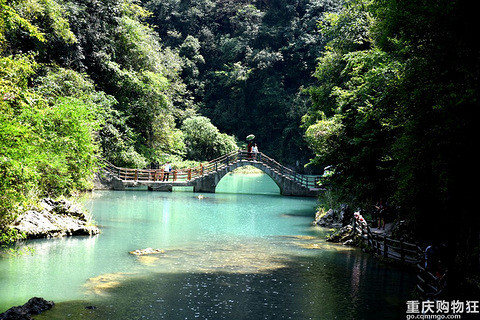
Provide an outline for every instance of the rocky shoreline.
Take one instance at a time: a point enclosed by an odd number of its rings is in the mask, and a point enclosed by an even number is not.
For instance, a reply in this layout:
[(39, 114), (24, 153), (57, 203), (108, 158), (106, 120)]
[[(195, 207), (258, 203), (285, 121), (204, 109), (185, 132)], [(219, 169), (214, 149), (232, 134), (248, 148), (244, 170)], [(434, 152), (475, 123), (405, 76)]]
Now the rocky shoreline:
[[(313, 225), (324, 227), (337, 229), (327, 237), (326, 241), (348, 245), (358, 246), (366, 235), (367, 222), (363, 217), (360, 210), (352, 214), (347, 205), (342, 205), (338, 210), (330, 209), (326, 212), (317, 211)], [(394, 224), (390, 223), (382, 230), (370, 227), (370, 230), (375, 233), (390, 236)]]
[(85, 235), (92, 236), (101, 232), (92, 222), (90, 218), (79, 206), (68, 200), (63, 199), (57, 200), (47, 198), (40, 201), (40, 208), (35, 210), (29, 210), (20, 215), (12, 224), (11, 228), (16, 230), (19, 234), (23, 234), (26, 239), (47, 238), (52, 238), (77, 235)]
[(3, 313), (0, 314), (0, 320), (28, 320), (33, 319), (32, 316), (37, 315), (43, 312), (52, 308), (56, 304), (52, 301), (48, 301), (42, 298), (34, 297), (29, 300), (28, 302), (21, 306), (12, 307)]

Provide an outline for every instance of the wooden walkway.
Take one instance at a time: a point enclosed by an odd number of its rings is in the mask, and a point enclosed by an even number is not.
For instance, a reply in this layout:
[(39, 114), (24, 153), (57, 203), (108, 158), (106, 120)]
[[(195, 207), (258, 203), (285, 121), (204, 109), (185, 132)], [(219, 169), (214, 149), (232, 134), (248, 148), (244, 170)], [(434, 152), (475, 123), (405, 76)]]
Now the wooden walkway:
[(353, 217), (353, 232), (362, 238), (368, 245), (376, 256), (395, 260), (414, 267), (417, 274), (417, 284), (416, 288), (420, 296), (425, 299), (434, 299), (441, 296), (445, 288), (445, 283), (430, 271), (425, 268), (425, 249), (416, 244), (409, 243), (404, 241), (393, 239), (381, 234), (376, 233), (371, 231), (367, 224), (361, 222)]

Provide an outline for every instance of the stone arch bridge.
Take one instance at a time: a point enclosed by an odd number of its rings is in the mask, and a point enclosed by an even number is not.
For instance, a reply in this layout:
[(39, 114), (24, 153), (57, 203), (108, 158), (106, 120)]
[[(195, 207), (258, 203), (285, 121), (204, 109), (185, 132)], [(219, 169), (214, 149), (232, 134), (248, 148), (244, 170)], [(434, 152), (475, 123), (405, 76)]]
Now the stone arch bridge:
[(109, 182), (113, 189), (118, 190), (125, 190), (125, 188), (139, 186), (147, 186), (149, 190), (160, 191), (172, 191), (173, 186), (193, 186), (194, 192), (214, 193), (217, 185), (226, 174), (240, 167), (248, 165), (258, 168), (267, 174), (278, 186), (282, 195), (289, 196), (294, 196), (317, 197), (321, 190), (318, 185), (320, 176), (310, 176), (299, 174), (292, 170), (284, 166), (262, 153), (249, 153), (245, 151), (236, 151), (213, 160), (202, 166), (180, 170), (175, 170), (169, 174), (168, 180), (162, 169), (136, 169), (120, 168), (106, 162), (104, 168), (108, 176)]

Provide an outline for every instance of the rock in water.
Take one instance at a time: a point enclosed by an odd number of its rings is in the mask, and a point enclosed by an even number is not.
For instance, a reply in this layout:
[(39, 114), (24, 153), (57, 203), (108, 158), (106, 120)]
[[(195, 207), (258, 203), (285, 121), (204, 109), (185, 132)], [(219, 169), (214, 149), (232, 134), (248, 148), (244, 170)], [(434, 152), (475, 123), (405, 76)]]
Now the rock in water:
[(20, 233), (24, 233), (27, 238), (46, 238), (76, 235), (94, 235), (100, 232), (98, 228), (89, 224), (88, 219), (82, 210), (77, 206), (68, 201), (64, 200), (55, 201), (48, 198), (41, 202), (43, 210), (39, 211), (35, 210), (30, 210), (20, 215), (16, 220), (11, 227)]
[(160, 249), (145, 248), (147, 249), (140, 249), (128, 252), (133, 255), (139, 255), (137, 256), (143, 255), (156, 254), (165, 253), (165, 251)]
[(32, 319), (32, 315), (40, 314), (41, 313), (52, 308), (54, 305), (54, 301), (48, 301), (42, 298), (35, 297), (32, 298), (26, 303), (22, 306), (13, 307), (9, 309), (0, 315), (0, 320), (28, 320)]

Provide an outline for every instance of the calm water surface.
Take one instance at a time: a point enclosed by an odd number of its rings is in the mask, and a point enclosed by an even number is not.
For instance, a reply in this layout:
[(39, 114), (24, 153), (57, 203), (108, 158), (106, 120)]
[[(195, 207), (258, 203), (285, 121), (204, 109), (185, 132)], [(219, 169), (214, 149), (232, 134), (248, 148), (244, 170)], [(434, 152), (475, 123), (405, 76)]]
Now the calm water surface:
[[(414, 286), (414, 275), (407, 271), (386, 266), (357, 249), (325, 243), (324, 239), (329, 230), (311, 226), (316, 200), (279, 196), (276, 184), (265, 175), (227, 175), (220, 183), (215, 194), (200, 194), (191, 192), (95, 191), (85, 203), (103, 232), (98, 236), (29, 241), (28, 245), (35, 249), (35, 254), (0, 258), (0, 312), (25, 302), (35, 295), (56, 302), (56, 307), (35, 319), (400, 319), (405, 318), (405, 304)], [(130, 255), (129, 251), (144, 248), (163, 249), (161, 254), (142, 256)]]

